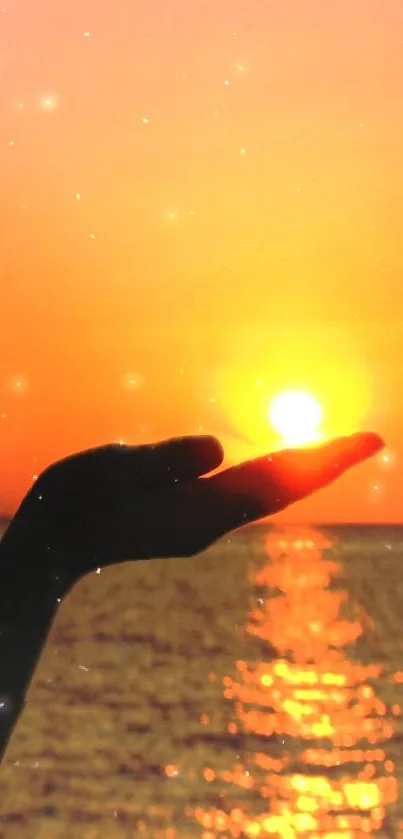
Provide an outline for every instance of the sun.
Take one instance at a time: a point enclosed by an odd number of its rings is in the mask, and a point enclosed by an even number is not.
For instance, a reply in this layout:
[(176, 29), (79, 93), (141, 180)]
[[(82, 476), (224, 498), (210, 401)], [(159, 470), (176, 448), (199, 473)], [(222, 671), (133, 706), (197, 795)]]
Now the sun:
[(318, 401), (307, 392), (300, 390), (287, 390), (278, 395), (269, 406), (269, 419), (273, 428), (281, 437), (283, 442), (289, 445), (301, 445), (315, 442), (319, 436), (318, 432), (322, 419), (322, 410)]

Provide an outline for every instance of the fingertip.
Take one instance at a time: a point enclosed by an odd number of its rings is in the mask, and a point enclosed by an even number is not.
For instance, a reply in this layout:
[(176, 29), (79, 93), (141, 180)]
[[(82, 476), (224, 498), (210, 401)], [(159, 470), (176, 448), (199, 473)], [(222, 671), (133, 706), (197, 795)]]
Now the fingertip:
[(363, 451), (368, 453), (368, 456), (375, 454), (385, 448), (386, 443), (380, 435), (374, 432), (358, 432), (352, 435), (348, 438)]
[(343, 453), (343, 457), (346, 461), (346, 466), (353, 465), (369, 458), (377, 454), (385, 447), (385, 443), (379, 435), (373, 432), (358, 432), (342, 439), (341, 444), (341, 448)]
[(206, 459), (213, 464), (212, 468), (215, 468), (222, 464), (224, 457), (224, 449), (220, 441), (212, 435), (201, 435), (198, 439), (201, 448), (201, 452), (205, 455)]

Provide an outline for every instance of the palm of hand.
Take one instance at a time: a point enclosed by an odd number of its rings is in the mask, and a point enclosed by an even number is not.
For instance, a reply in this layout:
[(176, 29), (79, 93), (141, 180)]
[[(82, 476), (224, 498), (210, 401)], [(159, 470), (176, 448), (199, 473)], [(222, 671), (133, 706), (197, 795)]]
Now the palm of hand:
[(222, 464), (223, 452), (220, 442), (210, 437), (185, 437), (150, 446), (137, 447), (110, 445), (90, 450), (62, 460), (45, 470), (26, 500), (31, 504), (35, 501), (37, 514), (42, 516), (43, 526), (50, 549), (67, 554), (75, 578), (96, 567), (131, 559), (196, 555), (226, 533), (245, 524), (275, 513), (334, 480), (348, 468), (382, 448), (382, 441), (374, 434), (358, 434), (314, 448), (287, 450), (241, 464), (208, 477), (202, 477)]

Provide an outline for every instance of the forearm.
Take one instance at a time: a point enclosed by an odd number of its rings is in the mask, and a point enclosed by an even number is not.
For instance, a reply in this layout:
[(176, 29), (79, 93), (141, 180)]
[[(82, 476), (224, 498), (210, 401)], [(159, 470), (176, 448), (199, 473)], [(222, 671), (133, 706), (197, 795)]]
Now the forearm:
[(9, 739), (23, 709), (27, 691), (61, 599), (59, 585), (51, 566), (49, 550), (43, 539), (38, 540), (35, 531), (13, 519), (0, 542), (0, 757), (1, 761)]
[(52, 617), (47, 623), (35, 629), (23, 625), (19, 625), (15, 622), (4, 629), (4, 623), (1, 627), (0, 646), (0, 764), (2, 760), (10, 738), (24, 708), (27, 693), (36, 665), (41, 654), (52, 622)]

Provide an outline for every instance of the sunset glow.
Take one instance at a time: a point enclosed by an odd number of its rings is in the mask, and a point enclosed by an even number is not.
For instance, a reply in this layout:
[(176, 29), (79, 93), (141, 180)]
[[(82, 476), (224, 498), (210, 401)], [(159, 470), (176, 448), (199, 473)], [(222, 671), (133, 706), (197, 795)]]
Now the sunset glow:
[(401, 521), (403, 374), (403, 328), (401, 216), (403, 119), (401, 104), (403, 8), (397, 0), (324, 3), (208, 1), (203, 3), (72, 0), (68, 3), (19, 1), (0, 8), (1, 123), (0, 128), (2, 325), (0, 332), (0, 512), (14, 513), (36, 474), (56, 459), (81, 449), (121, 439), (134, 445), (197, 432), (217, 435), (225, 446), (226, 465), (312, 435), (299, 410), (299, 428), (275, 430), (267, 413), (283, 390), (303, 390), (317, 397), (323, 416), (317, 432), (325, 439), (369, 428), (383, 435), (394, 456), (386, 467), (380, 458), (355, 470), (332, 490), (301, 502), (298, 514), (305, 520)]

